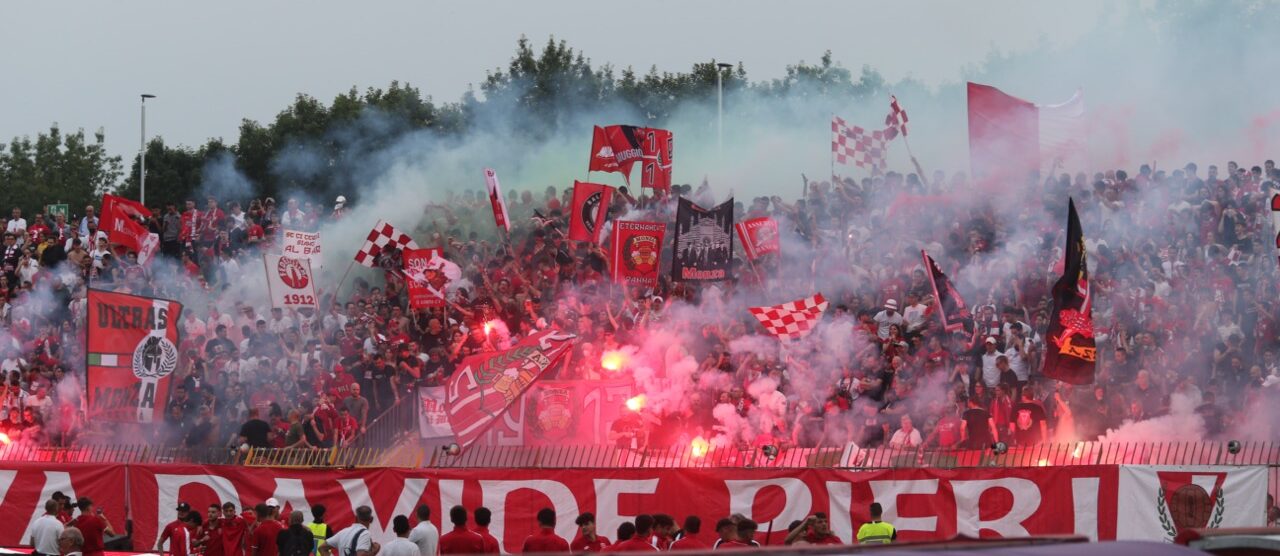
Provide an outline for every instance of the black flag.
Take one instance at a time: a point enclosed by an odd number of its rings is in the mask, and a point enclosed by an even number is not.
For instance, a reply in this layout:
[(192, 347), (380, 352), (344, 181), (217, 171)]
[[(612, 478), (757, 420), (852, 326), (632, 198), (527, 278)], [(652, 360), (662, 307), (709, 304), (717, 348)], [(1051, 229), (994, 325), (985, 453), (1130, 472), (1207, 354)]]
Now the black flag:
[(727, 279), (732, 266), (733, 254), (732, 232), (734, 223), (733, 202), (732, 198), (712, 209), (705, 209), (682, 197), (679, 201), (674, 234), (673, 279), (677, 281), (718, 281)]
[(1073, 201), (1069, 199), (1069, 208), (1063, 276), (1053, 286), (1053, 308), (1050, 319), (1043, 369), (1045, 376), (1072, 384), (1089, 384), (1095, 381), (1096, 351), (1092, 319), (1092, 300), (1088, 274), (1087, 258), (1082, 230)]
[(937, 310), (945, 331), (949, 332), (963, 329), (966, 322), (971, 320), (970, 311), (958, 291), (954, 288), (949, 279), (930, 256), (922, 250), (922, 255), (928, 277), (933, 290)]

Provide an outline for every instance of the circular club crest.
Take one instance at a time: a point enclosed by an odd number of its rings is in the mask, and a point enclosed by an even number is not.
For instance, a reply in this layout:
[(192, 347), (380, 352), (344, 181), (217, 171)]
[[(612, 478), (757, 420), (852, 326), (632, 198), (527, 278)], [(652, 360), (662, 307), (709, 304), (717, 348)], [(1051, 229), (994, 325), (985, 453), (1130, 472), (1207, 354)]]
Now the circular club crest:
[(658, 265), (660, 250), (659, 242), (656, 236), (646, 235), (637, 235), (628, 237), (623, 247), (624, 263), (628, 269), (637, 272), (650, 272)]
[(178, 357), (176, 348), (172, 342), (163, 336), (147, 336), (141, 340), (134, 350), (132, 360), (132, 369), (136, 377), (140, 379), (159, 379), (169, 375), (176, 369)]
[(589, 233), (595, 234), (596, 219), (602, 200), (602, 194), (598, 191), (588, 196), (581, 209), (580, 217)]
[(277, 271), (280, 278), (283, 283), (293, 289), (303, 289), (308, 285), (310, 280), (307, 268), (298, 260), (285, 257), (280, 257), (277, 267)]

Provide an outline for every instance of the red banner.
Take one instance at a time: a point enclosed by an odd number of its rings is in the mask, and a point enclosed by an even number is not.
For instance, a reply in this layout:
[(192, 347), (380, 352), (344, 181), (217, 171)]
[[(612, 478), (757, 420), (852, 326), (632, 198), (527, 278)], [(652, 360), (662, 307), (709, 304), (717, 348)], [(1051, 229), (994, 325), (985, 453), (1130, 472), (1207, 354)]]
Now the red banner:
[(748, 258), (753, 261), (763, 255), (780, 252), (780, 241), (777, 221), (769, 217), (759, 217), (735, 224), (736, 231)]
[[(781, 545), (788, 523), (819, 511), (829, 514), (833, 533), (848, 543), (856, 527), (867, 520), (870, 502), (882, 503), (885, 520), (895, 525), (902, 540), (938, 540), (961, 534), (990, 538), (1053, 534), (1076, 534), (1102, 540), (1120, 538), (1160, 540), (1190, 524), (1186, 517), (1201, 514), (1217, 521), (1215, 527), (1263, 526), (1265, 519), (1266, 467), (1178, 467), (1178, 493), (1193, 487), (1206, 491), (1204, 511), (1181, 507), (1194, 497), (1185, 495), (1172, 505), (1158, 491), (1172, 482), (1164, 468), (1144, 466), (1083, 466), (1027, 468), (913, 469), (861, 471), (727, 468), (705, 469), (394, 469), (326, 470), (180, 465), (101, 465), (0, 463), (0, 514), (28, 523), (43, 514), (43, 502), (55, 491), (92, 498), (118, 530), (123, 530), (126, 488), (134, 527), (134, 547), (151, 548), (159, 529), (174, 518), (179, 500), (202, 512), (212, 503), (232, 502), (244, 508), (274, 497), (282, 503), (282, 514), (299, 509), (309, 521), (311, 504), (325, 504), (327, 522), (339, 529), (352, 523), (355, 506), (370, 505), (376, 517), (369, 528), (375, 541), (385, 543), (392, 538), (391, 521), (395, 515), (411, 515), (418, 504), (431, 505), (433, 522), (439, 527), (442, 509), (459, 503), (471, 509), (483, 505), (495, 512), (491, 530), (506, 552), (518, 550), (525, 536), (534, 532), (536, 511), (547, 506), (557, 511), (557, 534), (572, 539), (578, 513), (595, 512), (600, 531), (610, 531), (639, 513), (665, 512), (674, 516), (699, 515), (706, 524), (736, 512), (759, 522), (758, 542)], [(16, 545), (30, 538), (24, 527), (2, 527), (0, 545)]]
[[(402, 261), (405, 273), (412, 279), (405, 280), (408, 290), (410, 306), (415, 309), (441, 307), (445, 306), (445, 299), (438, 294), (444, 293), (448, 280), (441, 271), (428, 269), (429, 264), (435, 255), (441, 254), (441, 250), (437, 248), (407, 249), (402, 251)], [(424, 283), (412, 278), (422, 276)]]
[(175, 301), (94, 290), (88, 292), (87, 339), (87, 383), (88, 418), (115, 421), (151, 422), (160, 417), (166, 405), (171, 374), (178, 368), (178, 326), (183, 305)]
[(449, 421), (458, 443), (464, 448), (474, 442), (549, 368), (560, 360), (572, 345), (574, 335), (548, 329), (525, 338), (508, 350), (484, 353), (468, 357), (459, 364), (459, 369), (450, 377), (446, 394)]
[[(145, 265), (149, 263), (160, 246), (158, 234), (151, 233), (146, 227), (134, 220), (133, 216), (141, 206), (134, 202), (121, 199), (109, 202), (104, 198), (104, 207), (102, 220), (99, 229), (107, 233), (108, 241), (122, 247), (126, 250), (137, 253), (139, 263)], [(148, 217), (151, 213), (144, 208), (141, 208)]]
[(672, 175), (673, 143), (673, 135), (671, 131), (654, 128), (646, 128), (642, 148), (643, 161), (641, 183), (642, 187), (666, 192), (670, 191)]
[(486, 186), (490, 199), (496, 225), (505, 230), (508, 234), (510, 231), (511, 223), (505, 202), (496, 173), (493, 169), (487, 168), (485, 170)]
[(570, 212), (569, 240), (598, 243), (601, 232), (604, 226), (607, 212), (612, 199), (613, 188), (609, 186), (600, 184), (575, 181)]
[(666, 226), (663, 222), (647, 222), (615, 221), (611, 239), (611, 251), (612, 255), (611, 270), (613, 281), (644, 287), (652, 287), (657, 285), (661, 256)]
[(608, 431), (623, 409), (624, 402), (633, 395), (633, 382), (628, 379), (609, 380), (539, 381), (525, 395), (524, 410), (525, 446), (561, 445), (571, 442), (581, 444), (608, 445)]

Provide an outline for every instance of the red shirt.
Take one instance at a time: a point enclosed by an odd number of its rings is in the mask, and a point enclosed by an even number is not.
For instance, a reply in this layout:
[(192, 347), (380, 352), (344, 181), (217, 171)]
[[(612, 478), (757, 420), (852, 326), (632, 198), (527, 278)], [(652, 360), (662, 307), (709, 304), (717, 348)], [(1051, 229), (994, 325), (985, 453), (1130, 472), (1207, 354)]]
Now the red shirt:
[(744, 549), (749, 548), (749, 545), (736, 540), (732, 540), (728, 541), (722, 541), (717, 544), (714, 549), (717, 550), (721, 550)]
[(336, 373), (330, 383), (330, 392), (336, 401), (341, 402), (352, 395), (351, 388), (356, 382), (353, 376), (349, 372)]
[(256, 551), (253, 553), (259, 556), (278, 556), (278, 547), (276, 541), (277, 537), (283, 528), (279, 521), (269, 519), (262, 522), (254, 529), (250, 543), (251, 546), (256, 546)]
[(804, 540), (810, 544), (815, 545), (842, 545), (843, 543), (839, 538), (832, 534), (828, 534), (820, 537), (813, 533), (804, 536)]
[(163, 529), (161, 534), (161, 538), (168, 538), (170, 547), (169, 552), (179, 554), (178, 550), (181, 543), (175, 536), (180, 534), (182, 530), (187, 530), (186, 524), (179, 520), (174, 520), (166, 525)]
[(181, 220), (180, 241), (184, 242), (188, 242), (192, 241), (195, 231), (197, 222), (200, 217), (199, 211), (193, 209), (181, 213)]
[(72, 521), (71, 525), (80, 530), (84, 539), (82, 550), (83, 556), (102, 556), (104, 548), (104, 533), (106, 526), (105, 520), (96, 515), (82, 515)]
[(641, 538), (637, 536), (633, 536), (632, 538), (622, 542), (617, 543), (610, 547), (610, 552), (629, 552), (633, 551), (648, 552), (655, 552), (659, 550), (649, 543), (646, 538)]
[(220, 531), (223, 520), (220, 518), (206, 521), (203, 529), (207, 532), (208, 536), (203, 552), (204, 556), (223, 556), (223, 547), (221, 531)]
[(483, 554), (499, 554), (500, 550), (498, 540), (489, 532), (489, 528), (486, 526), (477, 526), (474, 531), (481, 536), (483, 541)]
[(661, 551), (669, 550), (673, 540), (669, 537), (659, 535), (655, 535), (649, 538), (650, 543)]
[(484, 552), (484, 540), (480, 535), (465, 528), (455, 526), (452, 531), (441, 536), (438, 543), (439, 554), (478, 554)]
[(698, 535), (687, 535), (672, 543), (670, 551), (685, 550), (706, 550), (712, 547), (707, 543)]
[(245, 538), (247, 535), (247, 523), (242, 516), (237, 516), (232, 519), (223, 518), (219, 529), (222, 539), (223, 554), (227, 556), (244, 556), (245, 552)]
[(523, 545), (522, 550), (522, 554), (570, 552), (569, 543), (562, 538), (556, 535), (553, 528), (543, 527), (536, 533), (527, 537)]
[(604, 552), (611, 544), (607, 538), (597, 535), (594, 540), (588, 540), (583, 536), (579, 535), (570, 545), (571, 551), (575, 553), (594, 552)]
[(169, 535), (169, 547), (167, 553), (173, 556), (189, 556), (191, 553), (191, 541), (192, 533), (185, 523), (176, 521), (166, 526), (165, 530)]

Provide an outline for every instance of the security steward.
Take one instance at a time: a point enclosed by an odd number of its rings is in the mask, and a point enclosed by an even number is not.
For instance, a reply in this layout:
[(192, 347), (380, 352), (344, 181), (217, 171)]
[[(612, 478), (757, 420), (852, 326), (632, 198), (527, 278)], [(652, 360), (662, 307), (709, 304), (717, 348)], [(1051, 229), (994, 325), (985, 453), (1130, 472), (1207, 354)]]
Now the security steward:
[(860, 544), (888, 544), (896, 540), (897, 535), (896, 530), (892, 525), (881, 520), (883, 511), (881, 504), (873, 502), (870, 506), (870, 512), (871, 522), (862, 524), (857, 533), (857, 542)]

